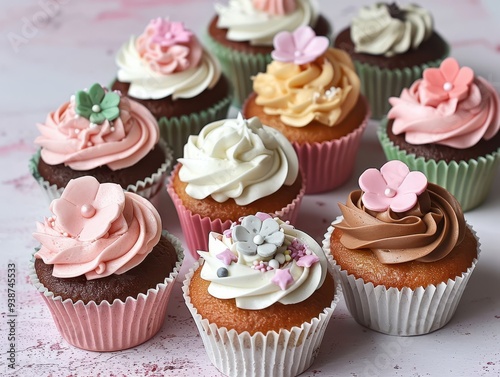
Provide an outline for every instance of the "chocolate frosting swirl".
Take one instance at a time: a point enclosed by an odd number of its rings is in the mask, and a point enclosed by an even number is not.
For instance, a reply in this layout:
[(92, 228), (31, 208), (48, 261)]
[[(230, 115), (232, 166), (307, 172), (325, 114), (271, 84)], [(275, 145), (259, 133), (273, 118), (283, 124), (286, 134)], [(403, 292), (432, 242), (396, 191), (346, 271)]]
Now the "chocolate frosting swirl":
[(463, 213), (457, 200), (445, 189), (435, 184), (428, 183), (427, 190), (418, 197), (417, 203), (411, 210), (401, 213), (397, 213), (389, 209), (383, 212), (377, 212), (366, 209), (361, 200), (363, 191), (359, 190), (351, 192), (345, 205), (338, 203), (344, 219), (334, 227), (341, 229), (343, 233), (340, 242), (348, 249), (370, 249), (381, 263), (388, 264), (402, 263), (414, 260), (421, 262), (432, 262), (443, 258), (451, 252), (457, 244), (461, 243), (464, 237), (466, 225)]

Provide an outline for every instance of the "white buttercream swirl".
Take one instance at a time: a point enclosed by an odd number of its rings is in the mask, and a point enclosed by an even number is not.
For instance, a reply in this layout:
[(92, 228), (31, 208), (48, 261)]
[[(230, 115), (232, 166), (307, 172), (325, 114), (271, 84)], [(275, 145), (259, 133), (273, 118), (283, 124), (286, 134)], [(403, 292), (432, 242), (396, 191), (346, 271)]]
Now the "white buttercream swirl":
[(281, 31), (287, 31), (291, 32), (301, 26), (309, 25), (314, 28), (319, 14), (317, 4), (312, 0), (297, 0), (296, 4), (296, 8), (293, 12), (283, 15), (275, 15), (261, 11), (255, 8), (251, 0), (230, 0), (228, 5), (216, 4), (215, 8), (219, 18), (217, 25), (220, 28), (224, 28), (229, 29), (226, 36), (228, 40), (237, 41), (249, 41), (251, 45), (265, 46), (267, 45), (272, 46), (274, 36)]
[[(323, 284), (327, 271), (327, 259), (322, 249), (312, 237), (275, 218), (278, 223), (281, 231), (285, 234), (283, 246), (278, 247), (278, 254), (282, 254), (292, 243), (296, 239), (305, 246), (309, 254), (317, 257), (317, 261), (308, 266), (300, 266), (300, 262), (293, 258), (280, 264), (278, 269), (270, 269), (264, 272), (254, 268), (254, 260), (271, 260), (272, 257), (264, 258), (257, 256), (253, 258), (242, 254), (237, 251), (236, 245), (230, 237), (213, 232), (209, 236), (209, 252), (198, 252), (205, 261), (201, 271), (201, 278), (211, 282), (207, 291), (213, 296), (220, 299), (235, 299), (236, 306), (243, 309), (258, 310), (268, 307), (277, 302), (287, 305), (301, 302), (308, 298)], [(293, 280), (284, 290), (272, 281), (278, 271), (288, 269)], [(233, 262), (228, 265), (216, 255), (229, 252), (233, 254)], [(217, 271), (221, 268), (225, 268), (229, 274), (225, 277), (219, 277)]]
[(429, 38), (433, 31), (433, 20), (430, 12), (416, 5), (412, 4), (405, 5), (400, 7), (402, 19), (392, 17), (387, 4), (381, 3), (362, 7), (357, 16), (353, 19), (351, 27), (351, 38), (355, 45), (355, 51), (369, 54), (391, 56), (404, 53), (412, 49), (418, 48), (420, 44)]
[(147, 62), (142, 59), (136, 47), (136, 39), (133, 35), (128, 42), (121, 47), (116, 57), (116, 62), (119, 68), (117, 76), (119, 81), (130, 83), (128, 94), (132, 97), (140, 99), (160, 99), (170, 96), (174, 99), (181, 98), (193, 98), (208, 88), (212, 88), (219, 80), (221, 73), (220, 67), (218, 63), (211, 54), (204, 50), (200, 62), (196, 67), (192, 67), (180, 72), (171, 73), (166, 75), (152, 70)]
[(186, 193), (196, 199), (203, 199), (210, 196), (218, 202), (223, 202), (232, 197), (238, 205), (245, 205), (276, 192), (284, 185), (292, 185), (296, 180), (298, 173), (298, 158), (290, 142), (279, 132), (270, 127), (262, 125), (259, 119), (255, 117), (245, 121), (240, 115), (237, 119), (228, 119), (216, 121), (205, 126), (198, 135), (191, 135), (184, 147), (184, 157), (179, 159), (182, 164), (179, 173), (180, 181), (187, 182)]

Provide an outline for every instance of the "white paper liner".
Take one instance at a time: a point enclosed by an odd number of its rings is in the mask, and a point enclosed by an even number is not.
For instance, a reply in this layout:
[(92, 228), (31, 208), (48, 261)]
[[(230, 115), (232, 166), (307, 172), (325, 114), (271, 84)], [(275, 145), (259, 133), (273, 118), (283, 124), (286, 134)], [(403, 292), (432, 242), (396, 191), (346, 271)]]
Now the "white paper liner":
[[(158, 143), (158, 145), (165, 153), (165, 160), (155, 173), (143, 180), (139, 180), (134, 185), (130, 185), (124, 190), (126, 191), (133, 192), (147, 199), (150, 199), (156, 195), (163, 186), (166, 179), (171, 170), (173, 159), (172, 151), (165, 142), (161, 138)], [(64, 187), (57, 187), (56, 185), (52, 185), (42, 177), (40, 175), (38, 171), (38, 164), (40, 157), (40, 149), (30, 158), (29, 165), (29, 170), (43, 191), (49, 203), (53, 200), (61, 197)]]
[(260, 332), (252, 335), (247, 332), (239, 333), (233, 329), (221, 328), (205, 319), (200, 315), (192, 304), (189, 294), (189, 286), (194, 272), (202, 263), (204, 259), (199, 259), (193, 266), (186, 275), (183, 285), (183, 294), (186, 304), (197, 326), (206, 351), (211, 361), (218, 370), (227, 376), (242, 377), (283, 377), (295, 376), (303, 372), (310, 367), (317, 355), (327, 326), (338, 302), (341, 290), (340, 284), (335, 279), (335, 295), (330, 307), (324, 309), (317, 318), (313, 318), (311, 322), (304, 323), (301, 327), (294, 327), (290, 330), (270, 331), (266, 334)]
[(125, 302), (115, 299), (113, 303), (103, 301), (99, 304), (92, 302), (85, 304), (80, 300), (75, 303), (70, 299), (62, 300), (61, 296), (56, 296), (45, 287), (39, 280), (34, 267), (34, 256), (31, 262), (30, 280), (40, 293), (49, 308), (58, 330), (66, 341), (76, 347), (92, 351), (114, 351), (134, 347), (146, 341), (155, 335), (160, 329), (164, 322), (168, 301), (184, 257), (182, 244), (177, 238), (163, 230), (163, 235), (173, 244), (178, 256), (178, 261), (174, 269), (163, 282), (148, 290), (146, 294), (140, 293), (136, 298), (128, 297)]
[[(197, 251), (200, 250), (204, 251), (208, 250), (208, 233), (215, 232), (222, 234), (224, 230), (229, 229), (233, 221), (229, 220), (223, 221), (218, 218), (203, 217), (193, 212), (185, 207), (173, 187), (173, 178), (178, 172), (181, 166), (180, 162), (173, 169), (167, 185), (167, 191), (176, 209), (187, 246), (192, 256), (195, 260), (199, 258)], [(295, 199), (285, 207), (280, 210), (273, 214), (284, 221), (290, 221), (291, 224), (295, 224), (298, 216), (301, 203), (307, 187), (305, 179), (302, 175), (302, 187)]]
[[(348, 309), (353, 318), (360, 324), (373, 330), (390, 335), (405, 336), (423, 335), (439, 329), (446, 325), (454, 314), (473, 270), (476, 266), (480, 251), (480, 244), (476, 234), (472, 227), (468, 226), (477, 241), (477, 256), (469, 268), (454, 280), (450, 279), (437, 285), (430, 285), (413, 290), (406, 287), (400, 290), (394, 287), (388, 288), (382, 285), (374, 286), (372, 282), (366, 283), (361, 279), (349, 274), (338, 265), (335, 260), (330, 259), (335, 271), (335, 278), (340, 280), (343, 288), (343, 294)], [(338, 217), (336, 221), (332, 223), (324, 237), (323, 244), (323, 250), (331, 256), (330, 245), (330, 239), (335, 223), (339, 222), (342, 217)]]

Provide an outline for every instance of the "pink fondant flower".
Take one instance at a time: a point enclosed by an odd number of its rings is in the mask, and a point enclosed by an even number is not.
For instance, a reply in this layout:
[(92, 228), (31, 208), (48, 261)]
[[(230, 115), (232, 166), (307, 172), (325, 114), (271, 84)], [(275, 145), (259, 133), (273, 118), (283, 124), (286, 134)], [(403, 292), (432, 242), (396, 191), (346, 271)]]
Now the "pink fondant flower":
[(125, 203), (125, 198), (123, 190), (119, 185), (108, 183), (100, 184), (93, 176), (86, 176), (69, 181), (60, 198), (53, 201), (50, 208), (54, 215), (57, 228), (62, 230), (68, 234), (68, 236), (79, 239), (81, 241), (93, 241), (104, 236), (110, 231), (114, 233), (120, 233), (120, 229), (127, 226), (124, 219), (123, 222), (115, 222), (122, 214)]
[(274, 38), (274, 49), (272, 52), (272, 58), (277, 61), (284, 62), (292, 62), (299, 65), (308, 63), (313, 61), (327, 50), (329, 43), (328, 39), (323, 36), (316, 36), (315, 32), (308, 26), (303, 26), (298, 28), (292, 33), (284, 31), (277, 34)]
[(283, 15), (288, 14), (292, 12), (296, 9), (296, 0), (253, 0), (252, 2), (254, 7), (259, 10), (272, 15)]
[(182, 43), (188, 43), (192, 35), (191, 31), (184, 28), (184, 25), (180, 22), (171, 22), (165, 19), (157, 18), (150, 21), (150, 24), (152, 32), (151, 41), (158, 44), (163, 47), (171, 46)]
[(388, 162), (381, 167), (380, 171), (374, 168), (366, 170), (359, 178), (359, 184), (364, 193), (362, 197), (362, 202), (367, 209), (380, 212), (389, 208), (395, 212), (404, 212), (409, 210), (417, 203), (417, 196), (424, 192), (427, 186), (427, 179), (425, 175), (418, 171), (410, 171), (406, 164), (398, 160), (394, 160)]
[(453, 58), (446, 58), (441, 64), (439, 68), (429, 68), (424, 71), (422, 86), (424, 90), (420, 91), (420, 99), (423, 105), (436, 107), (441, 103), (451, 99), (461, 100), (466, 98), (471, 84), (474, 78), (474, 73), (472, 69), (468, 67), (459, 67), (458, 62)]

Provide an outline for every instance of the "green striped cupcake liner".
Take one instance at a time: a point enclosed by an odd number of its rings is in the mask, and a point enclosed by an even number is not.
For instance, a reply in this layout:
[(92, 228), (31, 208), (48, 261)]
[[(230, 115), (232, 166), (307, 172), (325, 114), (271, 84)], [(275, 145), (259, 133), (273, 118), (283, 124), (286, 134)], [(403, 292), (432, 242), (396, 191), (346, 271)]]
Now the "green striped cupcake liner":
[(490, 154), (466, 161), (454, 161), (447, 163), (442, 160), (427, 160), (414, 154), (410, 154), (396, 146), (389, 138), (387, 134), (387, 117), (381, 121), (377, 134), (385, 154), (387, 160), (399, 160), (407, 164), (410, 169), (420, 171), (425, 174), (428, 180), (445, 188), (454, 195), (461, 205), (464, 212), (472, 209), (480, 205), (487, 197), (492, 187), (494, 175), (498, 169), (500, 161), (500, 148)]

